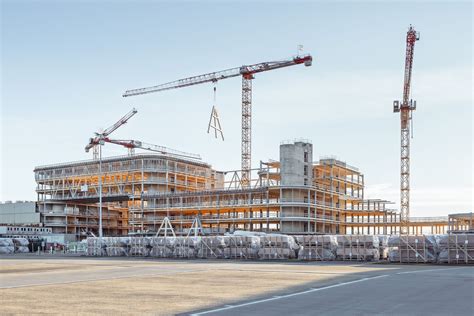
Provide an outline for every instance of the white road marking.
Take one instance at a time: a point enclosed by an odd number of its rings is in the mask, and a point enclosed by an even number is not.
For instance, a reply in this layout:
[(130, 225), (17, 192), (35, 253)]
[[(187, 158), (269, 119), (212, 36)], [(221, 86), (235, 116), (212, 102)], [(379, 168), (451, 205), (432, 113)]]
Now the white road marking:
[(396, 273), (397, 275), (410, 274), (418, 273), (431, 272), (437, 271), (450, 270), (454, 270), (466, 268), (467, 267), (460, 267), (456, 268), (448, 268), (434, 269), (416, 270), (412, 271), (400, 272)]
[(280, 299), (306, 294), (342, 286), (357, 283), (371, 280), (390, 276), (388, 275), (381, 275), (373, 277), (369, 277), (356, 280), (336, 284), (324, 287), (306, 290), (306, 291), (297, 292), (285, 295), (279, 296), (275, 296), (271, 298), (264, 299), (235, 305), (226, 306), (224, 307), (191, 314), (191, 316), (197, 316), (220, 311), (229, 310), (235, 308), (247, 306)]

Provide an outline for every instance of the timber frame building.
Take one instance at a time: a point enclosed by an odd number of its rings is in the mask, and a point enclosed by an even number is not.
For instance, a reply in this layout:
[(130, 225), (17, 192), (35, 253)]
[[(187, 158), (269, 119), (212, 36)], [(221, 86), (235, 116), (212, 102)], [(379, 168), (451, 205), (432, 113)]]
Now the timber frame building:
[[(102, 159), (103, 232), (105, 236), (117, 236), (130, 234), (151, 235), (156, 233), (166, 216), (178, 234), (186, 234), (197, 217), (205, 234), (220, 234), (237, 230), (242, 230), (296, 234), (386, 234), (397, 233), (399, 228), (399, 213), (387, 207), (389, 201), (364, 199), (364, 175), (356, 168), (334, 158), (323, 158), (313, 163), (312, 144), (307, 141), (285, 142), (280, 145), (280, 161), (260, 162), (260, 167), (252, 170), (252, 182), (244, 184), (241, 180), (240, 171), (222, 172), (214, 170), (210, 165), (200, 161), (156, 154), (141, 154)], [(54, 233), (67, 234), (73, 239), (80, 240), (90, 233), (97, 234), (98, 228), (99, 176), (97, 159), (77, 162), (35, 167), (35, 173), (38, 210), (44, 226), (51, 227)]]

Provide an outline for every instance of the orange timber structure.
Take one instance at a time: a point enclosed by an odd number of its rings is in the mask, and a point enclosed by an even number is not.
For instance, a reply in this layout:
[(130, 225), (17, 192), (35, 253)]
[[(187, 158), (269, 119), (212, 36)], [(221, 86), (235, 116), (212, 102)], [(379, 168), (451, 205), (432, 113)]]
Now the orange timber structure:
[[(204, 234), (221, 234), (238, 230), (242, 230), (296, 234), (390, 234), (399, 232), (400, 217), (398, 212), (386, 207), (391, 203), (381, 199), (364, 199), (364, 175), (356, 168), (334, 158), (322, 158), (314, 163), (312, 159), (312, 144), (307, 141), (285, 142), (280, 145), (280, 161), (260, 162), (260, 168), (251, 169), (252, 181), (243, 183), (240, 170), (226, 172), (216, 171), (208, 164), (192, 159), (182, 159), (166, 155), (148, 154), (103, 158), (102, 165), (103, 227), (105, 236), (115, 236), (131, 234), (151, 235), (156, 233), (166, 216), (178, 234), (187, 234), (195, 219), (199, 218)], [(98, 162), (93, 160), (35, 167), (39, 211), (42, 215), (44, 226), (51, 227), (54, 233), (67, 234), (76, 239), (80, 239), (91, 233), (96, 234), (98, 227)]]

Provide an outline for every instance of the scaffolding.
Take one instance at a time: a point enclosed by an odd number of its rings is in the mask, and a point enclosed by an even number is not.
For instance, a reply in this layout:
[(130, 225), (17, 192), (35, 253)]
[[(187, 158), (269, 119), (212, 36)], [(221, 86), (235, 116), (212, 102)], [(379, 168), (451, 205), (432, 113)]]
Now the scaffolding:
[[(304, 183), (282, 183), (282, 162), (274, 160), (260, 163), (259, 168), (250, 169), (251, 181), (243, 181), (242, 171), (236, 170), (223, 172), (215, 170), (207, 163), (156, 154), (142, 154), (105, 158), (102, 162), (102, 187), (104, 232), (106, 236), (155, 236), (165, 217), (174, 228), (177, 236), (186, 236), (193, 228), (193, 223), (197, 217), (200, 222), (200, 232), (209, 235), (217, 235), (240, 230), (298, 235), (331, 234), (394, 234), (399, 224), (399, 212), (387, 207), (391, 202), (379, 199), (371, 200), (364, 199), (364, 175), (356, 168), (338, 159), (325, 157), (316, 162), (311, 162), (309, 154), (305, 151)], [(83, 161), (45, 166), (35, 168), (35, 178), (37, 183), (38, 207), (46, 227), (52, 227), (54, 233), (64, 233), (74, 235), (78, 240), (90, 233), (98, 233), (98, 191), (99, 177), (97, 160)], [(298, 142), (294, 145), (311, 150), (307, 143)]]

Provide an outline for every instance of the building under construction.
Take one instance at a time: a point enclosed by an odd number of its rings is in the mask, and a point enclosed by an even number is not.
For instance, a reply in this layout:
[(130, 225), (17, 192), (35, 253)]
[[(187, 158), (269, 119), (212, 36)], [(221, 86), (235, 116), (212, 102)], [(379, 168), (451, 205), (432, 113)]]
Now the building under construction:
[[(387, 208), (389, 202), (381, 199), (373, 200), (364, 199), (364, 175), (356, 168), (334, 158), (323, 158), (313, 163), (313, 145), (307, 141), (295, 141), (280, 144), (280, 161), (260, 162), (260, 168), (251, 170), (252, 179), (249, 183), (242, 181), (241, 171), (221, 172), (198, 160), (178, 158), (171, 155), (145, 154), (106, 158), (102, 159), (102, 172), (103, 230), (105, 236), (117, 236), (131, 234), (149, 235), (155, 234), (165, 218), (169, 219), (177, 234), (186, 234), (197, 219), (205, 234), (219, 234), (241, 230), (295, 234), (390, 234), (398, 232), (400, 219), (397, 211)], [(71, 239), (80, 239), (91, 233), (97, 235), (99, 224), (98, 208), (99, 196), (99, 164), (97, 160), (83, 161), (36, 167), (35, 171), (38, 210), (41, 214), (43, 224), (57, 234), (66, 234)]]

